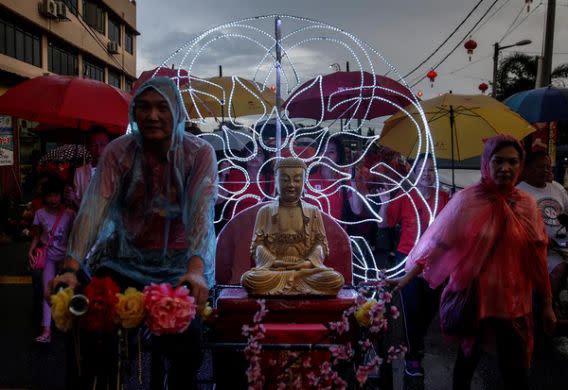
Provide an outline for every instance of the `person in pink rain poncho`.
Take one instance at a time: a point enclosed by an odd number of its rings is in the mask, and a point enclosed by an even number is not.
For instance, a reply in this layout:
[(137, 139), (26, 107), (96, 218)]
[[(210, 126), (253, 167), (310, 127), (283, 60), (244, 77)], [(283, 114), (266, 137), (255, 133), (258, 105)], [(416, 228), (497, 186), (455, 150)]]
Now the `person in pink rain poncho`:
[(449, 335), (456, 336), (460, 343), (453, 376), (453, 389), (468, 389), (483, 347), (492, 340), (498, 356), (500, 370), (506, 388), (528, 389), (527, 378), (533, 346), (532, 305), (533, 290), (544, 299), (542, 316), (545, 331), (552, 332), (556, 322), (551, 302), (551, 293), (546, 261), (547, 238), (541, 216), (534, 199), (529, 195), (515, 188), (524, 160), (524, 151), (518, 140), (506, 135), (498, 135), (487, 140), (481, 159), (481, 181), (455, 194), (410, 253), (407, 261), (405, 277), (391, 281), (397, 290), (403, 287), (414, 277), (421, 274), (433, 289), (448, 280), (443, 292), (440, 314), (441, 319), (456, 313), (444, 312), (444, 295), (448, 296), (475, 286), (476, 299), (472, 305), (475, 319), (468, 331)]

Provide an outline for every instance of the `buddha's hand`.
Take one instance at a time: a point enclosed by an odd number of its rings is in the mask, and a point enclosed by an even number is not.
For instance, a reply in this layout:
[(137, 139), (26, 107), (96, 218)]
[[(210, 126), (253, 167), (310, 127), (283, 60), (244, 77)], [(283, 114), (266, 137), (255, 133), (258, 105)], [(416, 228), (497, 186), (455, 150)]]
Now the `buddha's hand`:
[(305, 260), (298, 264), (297, 263), (296, 269), (309, 269), (314, 268), (314, 266), (309, 260)]
[(286, 269), (287, 267), (286, 263), (284, 261), (280, 260), (275, 260), (272, 264), (270, 268), (273, 269)]

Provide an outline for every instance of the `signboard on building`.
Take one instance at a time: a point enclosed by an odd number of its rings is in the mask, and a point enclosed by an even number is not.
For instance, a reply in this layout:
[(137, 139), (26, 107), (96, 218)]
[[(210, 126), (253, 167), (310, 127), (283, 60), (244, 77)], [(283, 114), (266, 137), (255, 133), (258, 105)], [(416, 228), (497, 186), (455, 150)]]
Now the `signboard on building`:
[(12, 118), (9, 116), (0, 116), (0, 166), (8, 166), (14, 164), (14, 142), (12, 122)]

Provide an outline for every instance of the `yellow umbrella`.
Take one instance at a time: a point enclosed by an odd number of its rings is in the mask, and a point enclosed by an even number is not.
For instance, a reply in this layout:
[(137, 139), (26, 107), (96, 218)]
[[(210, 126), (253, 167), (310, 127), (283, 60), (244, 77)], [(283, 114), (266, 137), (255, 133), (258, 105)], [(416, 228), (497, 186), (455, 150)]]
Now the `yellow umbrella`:
[[(455, 161), (459, 161), (478, 156), (483, 152), (483, 140), (498, 134), (508, 134), (520, 140), (535, 130), (533, 126), (516, 113), (503, 104), (491, 97), (484, 95), (461, 95), (448, 93), (438, 97), (420, 102), (428, 122), (433, 140), (436, 157)], [(379, 143), (406, 156), (412, 156), (425, 150), (417, 151), (418, 145), (418, 131), (415, 125), (405, 113), (401, 111), (389, 118), (384, 125)], [(422, 126), (422, 120), (415, 106), (409, 106), (405, 108), (418, 123)], [(421, 130), (424, 149), (425, 135), (424, 130), (421, 126)]]
[(236, 76), (228, 77), (217, 77), (201, 80), (192, 79), (189, 88), (182, 90), (182, 95), (188, 114), (190, 118), (220, 117), (222, 118), (230, 116), (234, 118), (243, 116), (261, 114), (270, 112), (275, 103), (275, 93), (268, 88), (262, 89), (262, 85), (256, 82)]

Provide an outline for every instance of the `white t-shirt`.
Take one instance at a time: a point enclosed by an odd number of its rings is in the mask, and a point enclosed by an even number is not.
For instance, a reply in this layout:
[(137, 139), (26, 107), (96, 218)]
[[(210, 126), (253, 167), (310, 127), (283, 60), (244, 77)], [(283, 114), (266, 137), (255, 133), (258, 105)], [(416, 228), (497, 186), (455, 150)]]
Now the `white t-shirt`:
[(568, 193), (562, 186), (560, 183), (554, 181), (541, 188), (532, 186), (525, 182), (520, 182), (516, 187), (532, 195), (535, 199), (542, 214), (542, 216), (549, 238), (554, 239), (557, 233), (560, 228), (560, 224), (557, 218), (560, 213), (568, 212)]

